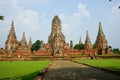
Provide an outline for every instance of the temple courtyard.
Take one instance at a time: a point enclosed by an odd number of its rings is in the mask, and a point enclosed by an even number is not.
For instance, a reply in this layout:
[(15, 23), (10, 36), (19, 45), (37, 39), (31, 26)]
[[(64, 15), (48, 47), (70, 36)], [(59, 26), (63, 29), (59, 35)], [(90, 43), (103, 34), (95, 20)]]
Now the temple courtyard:
[[(95, 63), (97, 66), (99, 62), (100, 65), (105, 65), (103, 66), (107, 68), (105, 69), (109, 69), (108, 67), (112, 67), (111, 68), (111, 71), (113, 71), (120, 72), (119, 59), (103, 59), (101, 60), (76, 60), (77, 62), (69, 60), (55, 60), (49, 61), (51, 60), (37, 61), (15, 61), (9, 62), (11, 61), (6, 61), (0, 62), (0, 72), (1, 70), (0, 76), (0, 80), (120, 80), (120, 75), (112, 72), (104, 70), (99, 69), (82, 64), (81, 63), (81, 62), (85, 63), (86, 61), (89, 65), (93, 65), (93, 62), (95, 67)], [(43, 71), (46, 73), (43, 72), (43, 74), (37, 74)], [(45, 70), (47, 66), (47, 71), (46, 71)], [(105, 66), (109, 66), (107, 67)], [(104, 63), (101, 63), (102, 62)], [(107, 64), (108, 63), (110, 64)]]
[(43, 80), (119, 80), (120, 78), (120, 76), (116, 75), (115, 74), (104, 71), (88, 66), (81, 64), (75, 63), (75, 62), (60, 60), (61, 61), (57, 60), (59, 61), (54, 61), (53, 65), (52, 65), (45, 76)]

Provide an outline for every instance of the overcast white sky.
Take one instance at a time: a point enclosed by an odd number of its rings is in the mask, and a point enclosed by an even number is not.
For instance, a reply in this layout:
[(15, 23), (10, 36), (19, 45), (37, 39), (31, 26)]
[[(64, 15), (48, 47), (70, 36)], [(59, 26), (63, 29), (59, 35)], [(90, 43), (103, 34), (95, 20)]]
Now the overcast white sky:
[(48, 36), (50, 35), (51, 29), (51, 23), (54, 16), (57, 15), (60, 17), (62, 24), (62, 31), (65, 36), (66, 42), (69, 43), (71, 39), (72, 41), (73, 39), (74, 44), (77, 44), (79, 41), (80, 35), (82, 39), (83, 44), (85, 42), (86, 32), (88, 29), (89, 34), (92, 44), (95, 42), (97, 36), (99, 24), (99, 21), (103, 22), (102, 23), (103, 30), (109, 45), (113, 46), (113, 48), (120, 48), (120, 9), (118, 9), (118, 5), (120, 5), (120, 0), (112, 0), (110, 3), (109, 0), (0, 0), (0, 15), (6, 16), (4, 17), (6, 18), (2, 21), (0, 21), (0, 47), (4, 47), (5, 42), (7, 38), (11, 25), (12, 20), (14, 20), (15, 29), (17, 37), (18, 42), (19, 41), (23, 38), (22, 37), (23, 32), (25, 32), (27, 41), (29, 41), (30, 36), (31, 37), (33, 42), (34, 42), (37, 40), (42, 40), (46, 43), (48, 40)]

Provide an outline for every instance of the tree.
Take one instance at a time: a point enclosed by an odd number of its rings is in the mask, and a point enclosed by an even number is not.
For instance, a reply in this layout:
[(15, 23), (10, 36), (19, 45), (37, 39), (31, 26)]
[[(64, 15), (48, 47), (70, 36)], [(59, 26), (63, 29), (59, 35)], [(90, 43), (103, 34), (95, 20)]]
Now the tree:
[(4, 16), (0, 16), (0, 20), (4, 20)]
[(113, 53), (118, 54), (120, 55), (120, 50), (118, 48), (114, 48), (113, 51)]
[(41, 42), (42, 41), (38, 40), (34, 43), (33, 44), (31, 48), (32, 53), (34, 50), (36, 51), (40, 49), (41, 47)]
[(80, 43), (82, 44), (77, 44), (74, 46), (74, 50), (75, 49), (81, 50), (84, 49), (84, 44)]
[(91, 46), (94, 48), (95, 48), (95, 43)]

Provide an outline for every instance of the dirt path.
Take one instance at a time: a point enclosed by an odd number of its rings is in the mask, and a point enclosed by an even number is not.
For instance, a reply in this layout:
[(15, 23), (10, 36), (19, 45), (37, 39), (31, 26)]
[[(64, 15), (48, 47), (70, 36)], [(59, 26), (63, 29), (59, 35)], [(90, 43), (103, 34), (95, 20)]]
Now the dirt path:
[(120, 76), (110, 73), (103, 71), (90, 67), (80, 64), (69, 61), (61, 61), (57, 60), (59, 61), (55, 61), (46, 74), (43, 80), (120, 80)]

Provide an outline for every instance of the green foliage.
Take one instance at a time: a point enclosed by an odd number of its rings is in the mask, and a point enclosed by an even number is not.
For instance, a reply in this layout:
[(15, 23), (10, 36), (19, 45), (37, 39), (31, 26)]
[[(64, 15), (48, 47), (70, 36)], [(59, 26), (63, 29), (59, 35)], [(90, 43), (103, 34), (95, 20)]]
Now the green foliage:
[(46, 61), (12, 61), (14, 62), (4, 61), (0, 62), (0, 80), (33, 80), (34, 78), (40, 70), (42, 70), (51, 62), (48, 60), (44, 60)]
[(0, 16), (0, 20), (4, 20), (4, 16)]
[(34, 50), (36, 51), (40, 49), (41, 47), (41, 45), (42, 41), (38, 40), (34, 43), (33, 44), (31, 48), (32, 53)]
[(120, 59), (100, 59), (98, 60), (77, 60), (75, 61), (87, 64), (101, 68), (114, 70), (115, 71), (120, 71), (120, 63), (119, 65)]
[(74, 46), (74, 50), (75, 49), (81, 50), (84, 49), (84, 44), (80, 43), (82, 44), (77, 44)]
[(114, 48), (113, 51), (113, 53), (118, 54), (120, 55), (120, 50), (118, 48)]

